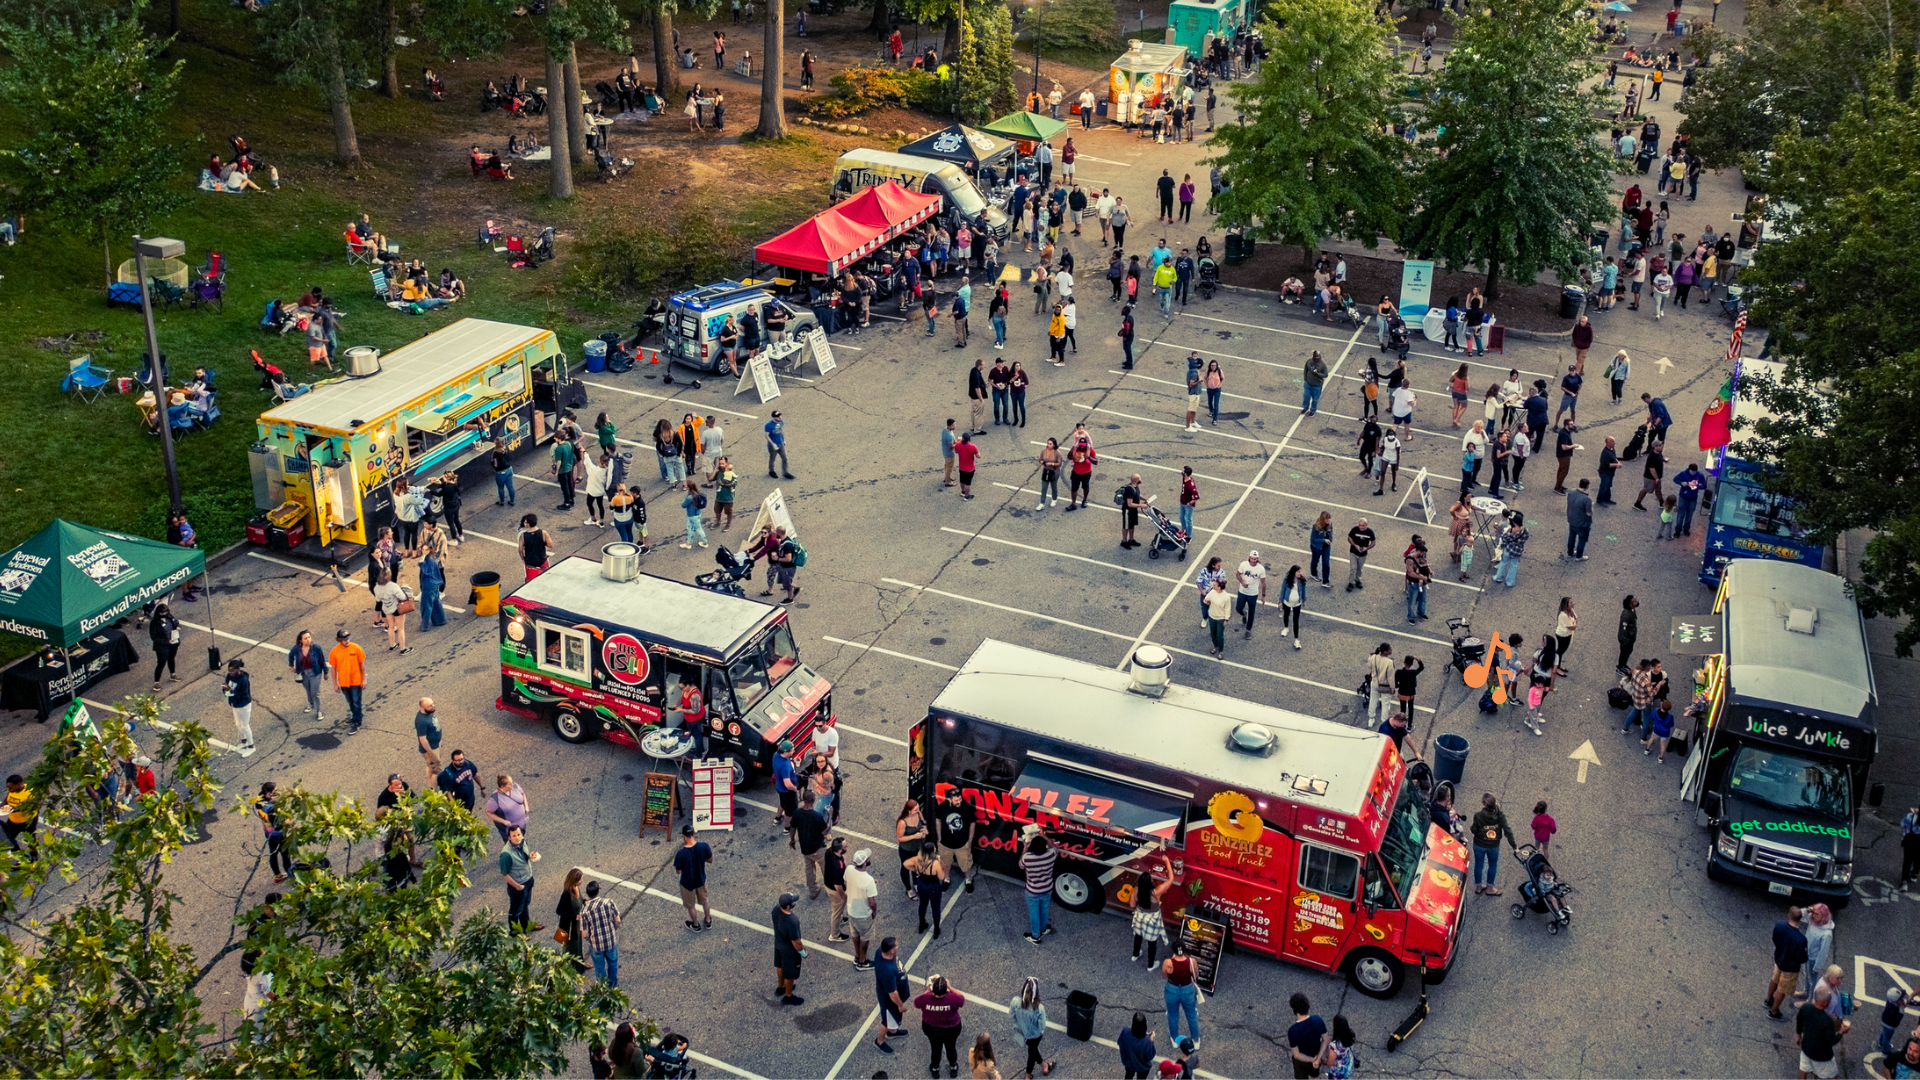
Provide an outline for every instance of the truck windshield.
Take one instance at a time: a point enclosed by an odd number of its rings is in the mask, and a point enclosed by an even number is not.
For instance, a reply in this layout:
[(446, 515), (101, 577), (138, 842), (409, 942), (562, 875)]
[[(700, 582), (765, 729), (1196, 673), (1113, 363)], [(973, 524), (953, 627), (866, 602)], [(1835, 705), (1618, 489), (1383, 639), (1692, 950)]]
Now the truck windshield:
[(1403, 901), (1414, 882), (1414, 878), (1427, 851), (1426, 838), (1430, 822), (1426, 810), (1416, 795), (1416, 786), (1411, 783), (1403, 783), (1397, 804), (1387, 824), (1381, 843), (1379, 854), (1397, 892)]
[(1728, 784), (1733, 793), (1783, 811), (1805, 813), (1844, 821), (1851, 816), (1851, 790), (1847, 771), (1841, 766), (1812, 761), (1787, 753), (1748, 746), (1740, 749), (1728, 774)]
[(769, 689), (797, 665), (798, 659), (789, 624), (783, 622), (746, 648), (728, 668), (738, 714), (743, 715), (767, 693)]
[(986, 211), (987, 205), (976, 186), (964, 175), (942, 177), (943, 186), (961, 212), (970, 218), (978, 216)]

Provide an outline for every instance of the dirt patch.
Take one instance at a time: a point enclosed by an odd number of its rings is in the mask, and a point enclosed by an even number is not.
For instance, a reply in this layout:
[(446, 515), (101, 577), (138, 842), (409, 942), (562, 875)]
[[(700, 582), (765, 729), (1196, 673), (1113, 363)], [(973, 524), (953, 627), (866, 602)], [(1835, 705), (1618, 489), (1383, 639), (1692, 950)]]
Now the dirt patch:
[[(1549, 284), (1520, 285), (1502, 281), (1499, 298), (1490, 303), (1500, 322), (1520, 330), (1558, 334), (1569, 329), (1572, 321), (1559, 318), (1560, 286)], [(1224, 283), (1277, 294), (1281, 283), (1290, 275), (1311, 284), (1311, 256), (1300, 247), (1261, 243), (1250, 260), (1237, 267), (1222, 267)], [(1398, 295), (1402, 273), (1402, 261), (1396, 258), (1347, 255), (1349, 291), (1363, 307), (1371, 308), (1381, 295)], [(1448, 297), (1465, 298), (1473, 287), (1485, 287), (1485, 273), (1449, 272), (1442, 269), (1437, 271), (1432, 295), (1436, 303), (1444, 304)]]

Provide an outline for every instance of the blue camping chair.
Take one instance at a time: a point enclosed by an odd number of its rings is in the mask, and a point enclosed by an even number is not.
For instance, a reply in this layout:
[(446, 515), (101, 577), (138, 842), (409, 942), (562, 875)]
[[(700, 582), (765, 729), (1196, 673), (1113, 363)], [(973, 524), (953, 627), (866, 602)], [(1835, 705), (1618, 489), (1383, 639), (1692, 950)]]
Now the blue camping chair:
[(61, 385), (62, 392), (69, 394), (69, 402), (76, 399), (98, 401), (103, 397), (106, 389), (112, 383), (113, 371), (97, 367), (88, 353), (70, 362), (68, 372)]
[(373, 290), (377, 298), (384, 302), (390, 299), (389, 279), (383, 267), (370, 270), (369, 274)]
[(173, 433), (177, 435), (187, 434), (196, 430), (195, 412), (189, 402), (168, 407), (168, 421)]

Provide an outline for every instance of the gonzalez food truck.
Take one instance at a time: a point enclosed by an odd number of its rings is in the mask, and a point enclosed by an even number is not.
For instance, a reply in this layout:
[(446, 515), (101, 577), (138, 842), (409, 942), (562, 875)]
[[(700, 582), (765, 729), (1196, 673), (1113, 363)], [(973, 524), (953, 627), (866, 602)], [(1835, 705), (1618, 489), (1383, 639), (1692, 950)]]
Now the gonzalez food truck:
[(1424, 965), (1429, 983), (1443, 980), (1454, 955), (1468, 855), (1465, 847), (1431, 821), (1394, 744), (1385, 735), (1168, 683), (1168, 654), (1152, 645), (1138, 650), (1127, 673), (987, 639), (948, 683), (910, 734), (909, 794), (929, 807), (955, 787), (980, 813), (978, 859), (988, 869), (1016, 875), (1021, 836), (1030, 827), (1045, 832), (1059, 854), (1054, 899), (1073, 911), (1129, 908), (1139, 878), (1168, 854), (1183, 886), (1166, 892), (1165, 912), (1198, 914), (1229, 925), (1233, 945), (1346, 977), (1369, 997), (1390, 998)]
[(257, 506), (283, 525), (298, 525), (322, 549), (336, 542), (370, 545), (381, 526), (392, 524), (392, 485), (400, 479), (424, 482), (453, 471), (475, 484), (492, 477), (488, 456), (495, 437), (516, 457), (533, 449), (547, 434), (554, 388), (566, 382), (566, 366), (556, 337), (549, 329), (464, 318), (382, 357), (349, 349), (350, 368), (364, 369), (357, 376), (327, 383), (264, 412), (258, 419), (259, 440), (250, 454)]
[(1711, 879), (1766, 886), (1771, 892), (1844, 903), (1851, 894), (1854, 856), (1851, 833), (1864, 795), (1871, 806), (1880, 804), (1881, 784), (1867, 791), (1867, 774), (1876, 752), (1877, 696), (1862, 617), (1841, 578), (1809, 567), (1781, 561), (1738, 559), (1726, 565), (1716, 603), (1723, 653), (1707, 657), (1700, 682), (1708, 696), (1707, 720), (1691, 744), (1682, 775), (1682, 797), (1699, 804), (1699, 822), (1712, 830), (1706, 871)]
[(501, 693), (495, 707), (530, 719), (547, 720), (562, 740), (581, 744), (599, 737), (634, 749), (652, 727), (680, 725), (686, 719), (678, 708), (684, 685), (697, 686), (705, 703), (709, 757), (732, 756), (736, 787), (769, 768), (777, 742), (790, 737), (801, 750), (811, 745), (814, 717), (832, 717), (831, 683), (801, 663), (785, 609), (637, 572), (637, 547), (613, 543), (600, 561), (575, 556), (561, 560), (502, 600), (499, 613)]

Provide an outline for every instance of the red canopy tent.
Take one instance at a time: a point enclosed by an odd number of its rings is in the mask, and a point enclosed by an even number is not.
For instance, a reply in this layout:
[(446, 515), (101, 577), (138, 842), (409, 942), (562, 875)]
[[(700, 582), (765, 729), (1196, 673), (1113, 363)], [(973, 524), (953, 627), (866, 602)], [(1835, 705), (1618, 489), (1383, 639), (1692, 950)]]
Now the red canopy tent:
[(939, 194), (919, 195), (907, 191), (891, 179), (818, 214), (789, 231), (755, 247), (755, 259), (762, 264), (832, 276), (936, 212), (942, 199)]

